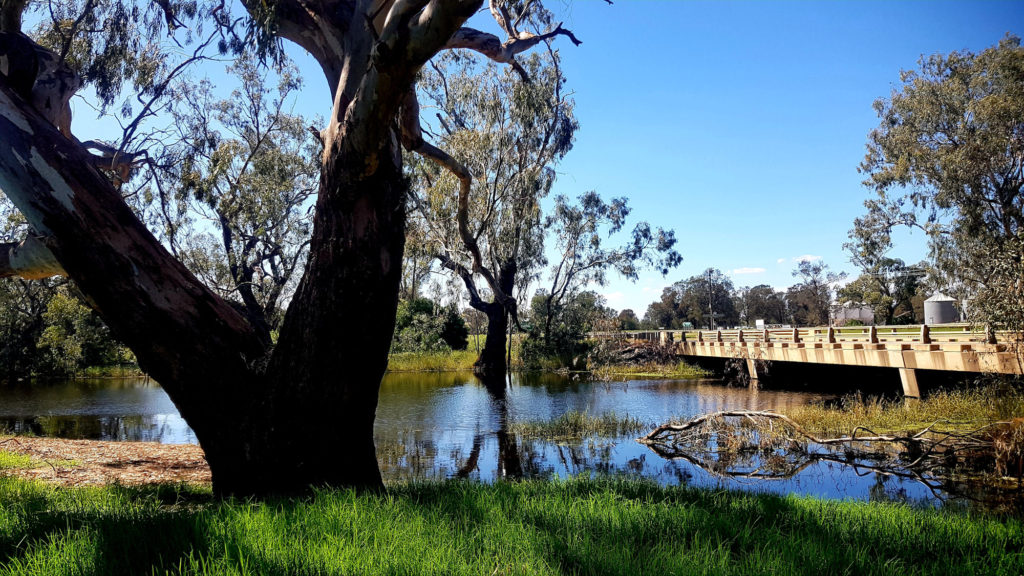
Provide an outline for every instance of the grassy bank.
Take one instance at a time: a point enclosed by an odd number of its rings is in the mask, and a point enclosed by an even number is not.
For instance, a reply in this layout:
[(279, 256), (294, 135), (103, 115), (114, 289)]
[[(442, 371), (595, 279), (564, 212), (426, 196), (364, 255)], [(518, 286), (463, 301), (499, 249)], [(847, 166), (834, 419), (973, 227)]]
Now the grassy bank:
[(455, 482), (393, 486), (388, 496), (358, 496), (348, 491), (323, 491), (307, 499), (264, 502), (214, 502), (204, 490), (186, 487), (137, 489), (121, 487), (62, 489), (0, 477), (0, 574), (736, 574), (759, 573), (806, 574), (839, 573), (870, 574), (1018, 574), (1024, 564), (1024, 527), (1019, 520), (1003, 520), (892, 505), (845, 502), (658, 487), (650, 483), (577, 480), (488, 485)]
[(823, 434), (847, 434), (857, 426), (863, 426), (879, 432), (918, 430), (937, 422), (936, 429), (959, 431), (974, 429), (990, 423), (1024, 417), (1024, 389), (1004, 386), (990, 386), (965, 390), (941, 391), (920, 400), (888, 400), (855, 396), (844, 397), (835, 405), (818, 404), (794, 408), (786, 413), (792, 418), (811, 432)]
[(617, 365), (598, 366), (592, 372), (597, 378), (610, 379), (626, 377), (631, 378), (656, 378), (689, 379), (707, 378), (713, 376), (710, 372), (699, 367), (681, 362), (670, 364)]
[(430, 372), (453, 371), (471, 371), (474, 363), (478, 356), (476, 352), (469, 350), (462, 351), (440, 352), (395, 353), (389, 355), (388, 372)]
[(135, 364), (129, 364), (125, 365), (101, 366), (93, 366), (87, 367), (75, 373), (73, 378), (113, 378), (142, 377), (147, 375)]

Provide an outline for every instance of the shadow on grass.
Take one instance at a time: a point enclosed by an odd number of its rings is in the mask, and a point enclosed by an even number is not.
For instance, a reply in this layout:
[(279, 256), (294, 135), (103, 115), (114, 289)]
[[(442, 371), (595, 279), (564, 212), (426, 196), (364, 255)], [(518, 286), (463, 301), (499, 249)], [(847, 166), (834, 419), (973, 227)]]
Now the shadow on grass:
[(1024, 564), (1024, 529), (1020, 520), (916, 509), (901, 505), (876, 505), (684, 488), (664, 488), (642, 481), (590, 480), (503, 482), (488, 486), (466, 481), (397, 485), (385, 496), (360, 496), (350, 491), (319, 491), (311, 498), (257, 502), (212, 500), (208, 493), (179, 486), (149, 488), (57, 489), (18, 480), (0, 479), (0, 574), (143, 574), (160, 573), (359, 574), (503, 574), (834, 573), (883, 574), (920, 573), (1019, 573)]
[(203, 510), (211, 500), (210, 493), (185, 486), (168, 485), (140, 488), (118, 486), (64, 489), (11, 478), (0, 478), (0, 502), (4, 511), (0, 519), (0, 573), (56, 573), (137, 574), (163, 573), (165, 569), (179, 564), (182, 559), (205, 551), (208, 540)]

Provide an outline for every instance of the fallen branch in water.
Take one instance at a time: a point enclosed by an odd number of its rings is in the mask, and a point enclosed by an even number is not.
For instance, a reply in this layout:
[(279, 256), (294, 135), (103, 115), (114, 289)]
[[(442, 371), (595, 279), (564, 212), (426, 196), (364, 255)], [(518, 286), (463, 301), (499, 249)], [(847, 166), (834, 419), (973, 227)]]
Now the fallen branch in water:
[[(936, 495), (940, 487), (949, 493), (950, 478), (967, 470), (990, 468), (995, 459), (995, 469), (984, 472), (993, 478), (1000, 478), (999, 470), (1009, 468), (1001, 464), (996, 445), (1016, 429), (1015, 423), (995, 422), (964, 433), (940, 431), (935, 428), (946, 421), (938, 420), (916, 432), (880, 434), (864, 426), (856, 426), (849, 435), (831, 438), (818, 437), (784, 414), (769, 411), (731, 410), (702, 415), (683, 423), (663, 424), (638, 440), (663, 458), (684, 460), (717, 476), (754, 479), (789, 479), (816, 462), (833, 462), (851, 466), (857, 471), (867, 471), (919, 481)], [(1001, 452), (1015, 454), (1014, 449), (1005, 449)], [(900, 446), (894, 450), (884, 446)]]
[[(968, 433), (940, 432), (942, 439), (930, 438), (926, 436), (929, 432), (933, 432), (936, 425), (944, 421), (939, 420), (913, 434), (895, 435), (879, 434), (864, 426), (857, 426), (850, 435), (834, 438), (821, 438), (811, 433), (787, 416), (770, 411), (733, 410), (735, 411), (721, 411), (703, 415), (692, 419), (682, 424), (663, 424), (637, 441), (646, 444), (661, 444), (679, 437), (690, 431), (713, 422), (729, 418), (743, 418), (757, 427), (763, 424), (756, 419), (776, 420), (784, 422), (797, 434), (805, 439), (818, 444), (827, 445), (847, 444), (854, 442), (887, 442), (891, 443), (939, 445), (950, 439), (973, 439), (984, 445), (992, 444), (976, 436), (979, 432), (994, 426), (1009, 424), (1008, 422), (999, 422), (988, 424)], [(862, 431), (871, 435), (857, 436)]]

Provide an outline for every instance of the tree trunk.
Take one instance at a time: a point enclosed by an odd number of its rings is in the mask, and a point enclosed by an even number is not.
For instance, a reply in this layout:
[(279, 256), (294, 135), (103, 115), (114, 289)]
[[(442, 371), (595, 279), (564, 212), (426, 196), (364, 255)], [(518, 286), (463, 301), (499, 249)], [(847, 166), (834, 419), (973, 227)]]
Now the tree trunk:
[[(380, 381), (385, 372), (396, 312), (404, 246), (406, 185), (398, 162), (381, 162), (376, 171), (366, 176), (365, 156), (341, 149), (326, 163), (318, 203), (333, 209), (317, 209), (307, 270), (285, 318), (278, 346), (267, 372), (273, 383), (267, 399), (274, 421), (294, 423), (284, 427), (261, 427), (255, 437), (265, 458), (278, 463), (272, 486), (343, 485), (374, 489), (382, 488), (373, 441), (373, 427)], [(246, 482), (260, 462), (245, 462), (239, 481)]]
[(508, 323), (508, 313), (501, 304), (496, 302), (487, 304), (484, 311), (488, 318), (486, 341), (482, 350), (474, 365), (474, 373), (489, 385), (496, 382), (503, 382), (507, 371), (505, 351)]
[[(507, 370), (506, 355), (507, 331), (509, 327), (509, 312), (502, 303), (496, 300), (490, 303), (482, 303), (475, 307), (486, 314), (488, 319), (487, 336), (483, 349), (474, 365), (474, 373), (490, 386), (499, 384), (503, 387)], [(496, 279), (502, 292), (507, 295), (511, 295), (514, 286), (517, 267), (515, 262), (509, 262), (501, 265)]]
[[(213, 473), (214, 491), (219, 494), (258, 495), (304, 492), (317, 485), (342, 485), (373, 489), (382, 488), (373, 442), (373, 421), (394, 324), (404, 247), (406, 182), (402, 175), (397, 118), (419, 70), (481, 5), (480, 0), (438, 3), (382, 1), (373, 19), (351, 5), (311, 8), (307, 3), (273, 1), (274, 33), (307, 49), (323, 67), (335, 106), (322, 134), (325, 151), (313, 233), (305, 272), (287, 313), (273, 354), (242, 315), (202, 284), (158, 242), (96, 167), (98, 160), (71, 138), (67, 100), (80, 85), (72, 73), (47, 84), (57, 94), (59, 107), (39, 107), (23, 78), (15, 86), (7, 70), (0, 75), (0, 189), (13, 201), (64, 271), (73, 279), (117, 337), (134, 351), (141, 367), (159, 381), (199, 439)], [(485, 372), (505, 374), (504, 335), (508, 314), (500, 302), (489, 316), (495, 325), (482, 356)], [(513, 55), (557, 34), (573, 35), (560, 28), (506, 45)], [(6, 8), (0, 11), (0, 29), (20, 29), (20, 18), (12, 18)], [(512, 266), (502, 284), (510, 294), (516, 269)], [(266, 3), (242, 1), (251, 10), (266, 10)], [(490, 41), (490, 35), (475, 35), (479, 49)], [(26, 3), (17, 0), (8, 6), (19, 14)]]
[(0, 79), (0, 187), (14, 202), (113, 332), (135, 352), (141, 367), (162, 385), (198, 438), (213, 472), (214, 491), (219, 494), (256, 495), (298, 493), (319, 485), (343, 485), (374, 489), (382, 488), (373, 442), (373, 427), (379, 384), (385, 370), (396, 310), (404, 241), (406, 183), (393, 129), (397, 100), (376, 99), (358, 123), (336, 124), (327, 147), (308, 266), (284, 322), (277, 346), (270, 359), (255, 331), (239, 313), (204, 286), (149, 233), (105, 177), (95, 169), (82, 148), (67, 139)]

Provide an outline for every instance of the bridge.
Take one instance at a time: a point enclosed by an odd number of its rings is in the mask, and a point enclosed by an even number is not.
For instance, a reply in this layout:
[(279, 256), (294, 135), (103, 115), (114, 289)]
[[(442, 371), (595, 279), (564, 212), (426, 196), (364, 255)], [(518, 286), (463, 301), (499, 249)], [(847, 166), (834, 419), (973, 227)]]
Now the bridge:
[(756, 386), (758, 361), (810, 363), (855, 366), (898, 368), (904, 394), (911, 397), (920, 397), (916, 370), (939, 370), (983, 373), (1021, 374), (1024, 363), (1024, 334), (1017, 332), (995, 331), (987, 327), (968, 324), (944, 324), (939, 325), (828, 327), (769, 329), (628, 331), (593, 333), (594, 337), (620, 337), (657, 342), (674, 347), (676, 354), (686, 356), (745, 359), (752, 383)]

